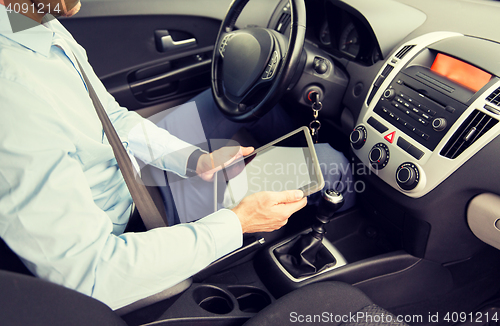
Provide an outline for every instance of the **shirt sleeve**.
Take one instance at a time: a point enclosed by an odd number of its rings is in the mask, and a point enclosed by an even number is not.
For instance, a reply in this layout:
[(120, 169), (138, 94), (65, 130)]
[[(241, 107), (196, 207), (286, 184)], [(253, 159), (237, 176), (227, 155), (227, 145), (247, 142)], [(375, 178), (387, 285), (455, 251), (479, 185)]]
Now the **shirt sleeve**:
[(173, 172), (181, 176), (185, 176), (186, 172), (187, 161), (189, 157), (198, 147), (188, 143), (172, 135), (166, 130), (158, 127), (150, 121), (142, 117), (138, 114), (120, 106), (114, 98), (106, 89), (91, 67), (87, 60), (87, 57), (84, 49), (74, 42), (75, 48), (73, 52), (78, 59), (90, 82), (95, 90), (120, 138), (126, 147), (131, 153), (142, 161), (161, 169)]
[(112, 234), (113, 225), (106, 213), (97, 206), (81, 165), (74, 155), (76, 150), (49, 104), (11, 82), (3, 81), (0, 96), (2, 100), (2, 117), (0, 124), (0, 235), (34, 274), (44, 279), (71, 288), (100, 300), (115, 309), (159, 292), (174, 285), (201, 270), (214, 260), (240, 247), (242, 243), (242, 230), (237, 216), (229, 210), (222, 210), (194, 223), (156, 229), (142, 233), (128, 233), (117, 236)]

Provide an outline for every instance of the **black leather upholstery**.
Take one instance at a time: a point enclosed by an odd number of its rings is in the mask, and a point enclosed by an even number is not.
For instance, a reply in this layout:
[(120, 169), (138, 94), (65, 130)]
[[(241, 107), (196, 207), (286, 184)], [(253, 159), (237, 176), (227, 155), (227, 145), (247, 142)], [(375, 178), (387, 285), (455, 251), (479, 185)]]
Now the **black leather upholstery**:
[(81, 326), (126, 326), (125, 322), (107, 306), (100, 302), (87, 296), (60, 286), (29, 276), (4, 271), (0, 271), (0, 324), (7, 326), (48, 326)]
[[(0, 324), (8, 326), (43, 326), (47, 325), (56, 326), (125, 326), (126, 324), (117, 314), (101, 302), (72, 290), (33, 277), (0, 270)], [(324, 282), (310, 285), (299, 289), (284, 296), (263, 310), (247, 322), (244, 326), (275, 326), (296, 324), (307, 325), (325, 325), (325, 318), (328, 318), (328, 325), (339, 326), (408, 326), (403, 323), (398, 323), (395, 318), (387, 319), (391, 314), (374, 304), (359, 290), (345, 283), (333, 282)], [(346, 319), (350, 315), (357, 316), (358, 311), (373, 319), (358, 320)]]
[[(338, 282), (322, 282), (306, 286), (290, 293), (282, 297), (273, 304), (267, 307), (243, 325), (248, 326), (271, 326), (292, 325), (296, 324), (305, 325), (312, 325), (351, 326), (355, 325), (360, 326), (407, 326), (406, 324), (396, 322), (396, 317), (381, 319), (381, 314), (392, 316), (391, 314), (376, 305), (363, 293), (359, 290), (347, 284)], [(371, 316), (375, 318), (359, 319), (354, 319), (350, 316), (358, 316), (357, 312), (363, 313), (363, 316)]]

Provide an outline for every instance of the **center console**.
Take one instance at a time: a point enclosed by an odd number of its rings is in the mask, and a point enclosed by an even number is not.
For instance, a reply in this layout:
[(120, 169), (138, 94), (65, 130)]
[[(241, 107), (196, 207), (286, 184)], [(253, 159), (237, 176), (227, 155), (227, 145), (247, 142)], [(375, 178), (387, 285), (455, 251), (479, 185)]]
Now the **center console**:
[[(351, 148), (354, 154), (369, 171), (398, 192), (413, 198), (421, 198), (432, 191), (500, 133), (500, 65), (495, 57), (500, 51), (500, 44), (451, 32), (437, 32), (424, 35), (404, 44), (389, 57), (378, 73), (371, 86), (357, 122), (350, 135)], [(255, 268), (266, 287), (277, 297), (308, 284), (328, 280), (342, 281), (356, 285), (390, 308), (416, 300), (414, 293), (422, 293), (422, 299), (431, 293), (446, 292), (451, 288), (450, 274), (443, 265), (424, 258), (431, 225), (393, 207), (390, 215), (400, 217), (383, 222), (380, 211), (374, 207), (365, 211), (374, 213), (369, 218), (382, 226), (379, 230), (372, 229), (372, 224), (352, 230), (347, 225), (356, 219), (355, 212), (335, 216), (330, 225), (328, 236), (323, 239), (324, 256), (329, 256), (329, 263), (312, 274), (295, 275), (289, 263), (280, 258), (282, 250), (298, 261), (304, 258), (303, 251), (298, 255), (293, 253), (299, 239), (310, 233), (310, 229), (292, 236), (262, 251), (256, 260)], [(364, 240), (385, 229), (397, 235), (398, 243), (386, 247), (382, 240), (371, 242)], [(391, 285), (402, 281), (411, 288), (399, 290)], [(411, 240), (423, 240), (413, 247)], [(365, 238), (357, 237), (362, 231)], [(375, 250), (378, 245), (382, 250)], [(415, 289), (412, 284), (419, 284)]]
[(500, 51), (499, 44), (454, 33), (439, 32), (425, 35), (405, 44), (389, 58), (374, 81), (356, 126), (350, 136), (351, 145), (355, 155), (375, 174), (391, 186), (410, 197), (419, 198), (430, 192), (498, 134), (500, 127), (497, 123), (500, 118), (497, 96), (500, 92), (500, 70), (493, 55)]

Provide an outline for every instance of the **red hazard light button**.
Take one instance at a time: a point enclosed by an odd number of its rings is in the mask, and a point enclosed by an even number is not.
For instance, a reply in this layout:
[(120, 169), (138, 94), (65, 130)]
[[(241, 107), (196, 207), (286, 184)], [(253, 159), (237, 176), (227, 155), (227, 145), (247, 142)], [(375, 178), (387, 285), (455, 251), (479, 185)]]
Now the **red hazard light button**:
[(385, 136), (384, 139), (388, 141), (388, 142), (392, 144), (394, 142), (395, 138), (396, 131), (393, 132)]

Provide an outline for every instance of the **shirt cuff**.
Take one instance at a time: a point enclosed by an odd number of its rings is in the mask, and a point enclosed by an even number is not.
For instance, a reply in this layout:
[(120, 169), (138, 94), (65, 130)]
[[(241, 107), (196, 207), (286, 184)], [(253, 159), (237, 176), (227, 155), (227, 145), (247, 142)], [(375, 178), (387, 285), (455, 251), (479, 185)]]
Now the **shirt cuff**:
[(197, 175), (196, 171), (199, 159), (206, 152), (204, 152), (199, 149), (197, 149), (193, 152), (192, 152), (188, 159), (187, 164), (186, 173), (184, 174), (188, 177), (192, 177)]
[(162, 169), (173, 172), (184, 178), (187, 177), (187, 171), (188, 163), (189, 159), (193, 153), (199, 149), (197, 146), (190, 146), (182, 149), (174, 153), (170, 153), (163, 156), (163, 164)]
[(207, 228), (208, 228), (214, 238), (215, 246), (215, 260), (241, 247), (243, 243), (243, 237), (242, 228), (238, 217), (233, 211), (226, 209), (222, 209), (203, 218), (193, 223), (202, 224)]

